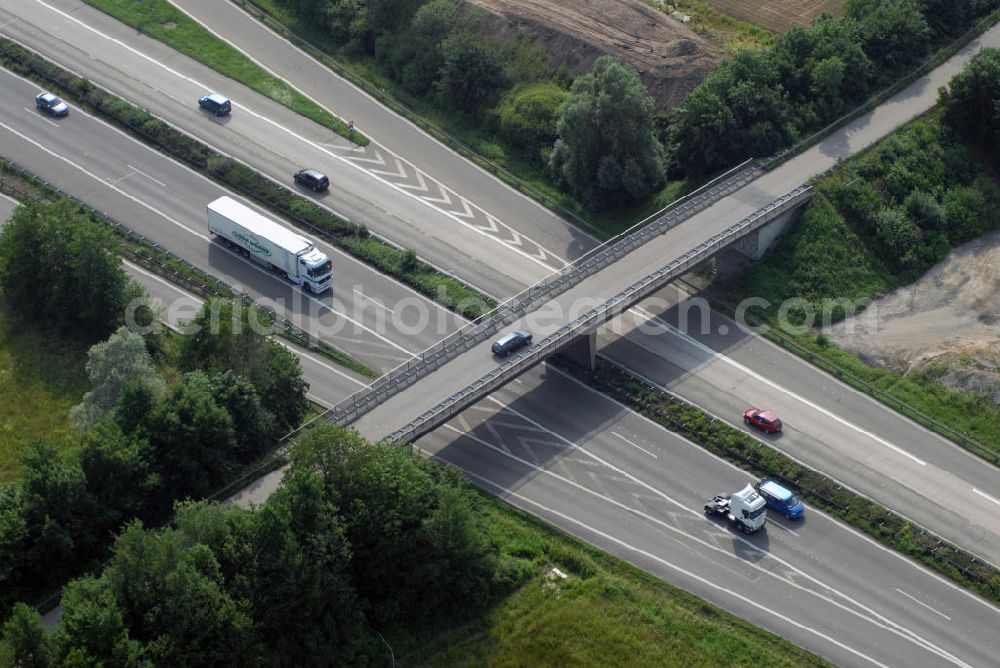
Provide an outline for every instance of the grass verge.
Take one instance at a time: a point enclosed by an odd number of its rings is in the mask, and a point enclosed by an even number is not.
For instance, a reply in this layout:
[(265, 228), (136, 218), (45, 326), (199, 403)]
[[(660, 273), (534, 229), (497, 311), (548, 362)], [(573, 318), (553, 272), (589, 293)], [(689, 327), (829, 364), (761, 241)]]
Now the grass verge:
[(244, 55), (211, 33), (187, 15), (165, 0), (146, 0), (140, 3), (133, 0), (86, 0), (87, 3), (145, 34), (208, 66), (223, 75), (237, 81), (361, 146), (367, 145), (370, 141), (360, 133), (348, 128), (347, 124), (326, 111), (313, 101), (291, 87), (282, 80), (268, 73)]
[(713, 418), (677, 397), (652, 386), (639, 377), (605, 360), (600, 360), (596, 372), (588, 373), (562, 362), (562, 367), (587, 384), (672, 431), (682, 434), (715, 455), (726, 459), (758, 476), (779, 480), (811, 504), (835, 516), (886, 546), (915, 559), (960, 585), (978, 593), (995, 604), (1000, 604), (1000, 571), (970, 554), (906, 520), (873, 501), (853, 492), (821, 473), (808, 468), (724, 422)]
[[(772, 666), (830, 666), (823, 659), (577, 539), (571, 537), (485, 493), (481, 506), (492, 534), (499, 539), (503, 563), (525, 569), (525, 582), (476, 619), (441, 625), (415, 637), (387, 638), (400, 662), (418, 666), (468, 666), (479, 665), (522, 666), (610, 666), (645, 665), (699, 667), (765, 665)], [(551, 573), (553, 566), (569, 576), (565, 579)]]
[(42, 438), (64, 449), (75, 445), (78, 436), (68, 420), (69, 409), (80, 401), (90, 385), (85, 369), (87, 346), (79, 343), (57, 338), (9, 313), (0, 296), (0, 485), (17, 477), (21, 453), (31, 440)]

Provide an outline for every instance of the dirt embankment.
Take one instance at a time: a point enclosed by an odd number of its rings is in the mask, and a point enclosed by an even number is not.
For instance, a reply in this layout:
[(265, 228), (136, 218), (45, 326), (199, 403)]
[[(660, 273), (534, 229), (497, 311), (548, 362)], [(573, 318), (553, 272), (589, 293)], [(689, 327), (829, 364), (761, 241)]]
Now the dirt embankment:
[(869, 305), (866, 311), (835, 326), (830, 338), (873, 364), (890, 367), (905, 373), (933, 369), (945, 385), (979, 392), (1000, 403), (1000, 232), (993, 232), (953, 250), (945, 260), (934, 267), (914, 284), (891, 293)]
[(486, 30), (506, 40), (528, 35), (546, 49), (556, 67), (564, 65), (577, 75), (587, 72), (601, 55), (609, 54), (634, 66), (659, 109), (674, 106), (710, 72), (716, 67), (722, 56), (720, 49), (709, 40), (693, 32), (688, 26), (637, 0), (465, 0), (487, 12)]

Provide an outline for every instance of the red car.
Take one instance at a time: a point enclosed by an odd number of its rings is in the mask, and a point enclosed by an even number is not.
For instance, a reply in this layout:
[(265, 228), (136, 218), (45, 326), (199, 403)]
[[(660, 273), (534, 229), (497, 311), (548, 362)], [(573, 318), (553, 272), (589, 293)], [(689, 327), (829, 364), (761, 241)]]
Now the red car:
[(782, 428), (782, 422), (777, 416), (770, 412), (756, 408), (749, 408), (744, 411), (743, 417), (746, 424), (754, 426), (764, 431), (769, 434), (774, 434), (780, 432)]

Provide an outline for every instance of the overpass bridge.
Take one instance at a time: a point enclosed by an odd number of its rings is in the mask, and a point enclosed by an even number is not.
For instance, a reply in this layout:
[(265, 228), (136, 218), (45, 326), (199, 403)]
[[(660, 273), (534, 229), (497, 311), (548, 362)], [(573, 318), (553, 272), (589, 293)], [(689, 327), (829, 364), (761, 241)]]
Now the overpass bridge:
[[(593, 364), (596, 329), (731, 244), (741, 244), (743, 252), (757, 257), (767, 245), (758, 238), (768, 227), (781, 226), (812, 196), (811, 178), (804, 178), (799, 156), (767, 174), (749, 161), (677, 202), (651, 222), (644, 221), (484, 315), (341, 402), (325, 418), (340, 425), (353, 424), (366, 439), (413, 441), (554, 353), (565, 350)], [(513, 328), (527, 329), (535, 335), (533, 345), (502, 361), (492, 356), (490, 346), (498, 333)], [(831, 156), (822, 162), (834, 167), (838, 158)]]

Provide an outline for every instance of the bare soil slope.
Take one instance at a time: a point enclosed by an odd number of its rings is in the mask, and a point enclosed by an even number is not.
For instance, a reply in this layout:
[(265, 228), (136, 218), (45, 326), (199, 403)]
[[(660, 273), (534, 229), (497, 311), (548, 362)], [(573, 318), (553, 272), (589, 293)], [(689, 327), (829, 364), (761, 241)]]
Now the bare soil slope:
[[(911, 286), (895, 291), (872, 303), (866, 311), (835, 326), (830, 339), (859, 354), (869, 362), (907, 372), (933, 368), (944, 384), (980, 392), (1000, 403), (1000, 232), (993, 232), (953, 250), (945, 260), (937, 265)], [(877, 327), (868, 327), (870, 312), (877, 313)]]
[(576, 74), (588, 72), (598, 57), (609, 54), (635, 67), (659, 108), (677, 105), (721, 60), (721, 50), (709, 40), (695, 33), (684, 24), (637, 0), (472, 0), (465, 0), (485, 10), (488, 16), (486, 29), (499, 37), (511, 39), (521, 36), (531, 36), (548, 51), (555, 66), (565, 65)]

